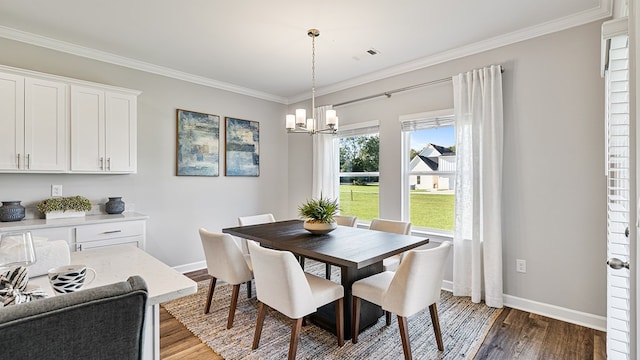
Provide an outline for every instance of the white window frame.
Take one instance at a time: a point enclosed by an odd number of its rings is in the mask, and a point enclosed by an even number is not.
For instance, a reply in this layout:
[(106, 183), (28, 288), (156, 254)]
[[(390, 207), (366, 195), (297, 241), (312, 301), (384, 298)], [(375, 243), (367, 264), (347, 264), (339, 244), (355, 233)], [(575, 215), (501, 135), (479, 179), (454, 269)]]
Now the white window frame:
[[(339, 189), (341, 177), (366, 177), (377, 176), (379, 179), (380, 173), (378, 172), (340, 172), (339, 153), (340, 155), (340, 139), (344, 137), (357, 136), (361, 135), (374, 134), (374, 133), (379, 135), (379, 120), (372, 120), (348, 125), (340, 126), (334, 141), (335, 152), (338, 157), (337, 164), (338, 162), (338, 189)], [(361, 221), (358, 217), (357, 224), (366, 224), (369, 222)], [(380, 203), (378, 203), (378, 214), (380, 211)]]
[[(411, 131), (437, 127), (437, 123), (442, 119), (446, 119), (444, 126), (456, 125), (451, 123), (454, 113), (454, 108), (402, 115), (399, 118), (401, 125), (402, 140), (401, 145), (401, 174), (402, 178), (401, 201), (401, 219), (404, 221), (410, 221), (410, 175), (430, 175), (434, 173), (429, 171), (423, 172), (418, 172), (411, 174), (409, 167), (411, 159), (409, 158), (410, 154), (410, 135)], [(442, 236), (448, 238), (452, 236), (454, 232), (440, 229), (417, 227), (414, 226), (412, 232), (432, 234)]]

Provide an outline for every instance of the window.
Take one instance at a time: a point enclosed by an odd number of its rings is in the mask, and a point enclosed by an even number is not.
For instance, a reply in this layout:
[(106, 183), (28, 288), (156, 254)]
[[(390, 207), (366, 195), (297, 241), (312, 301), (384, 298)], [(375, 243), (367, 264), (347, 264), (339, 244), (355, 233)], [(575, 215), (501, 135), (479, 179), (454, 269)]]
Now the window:
[(401, 117), (403, 136), (403, 214), (402, 218), (406, 221), (411, 221), (413, 227), (448, 232), (453, 232), (454, 220), (456, 155), (455, 148), (455, 125), (453, 113), (453, 109), (426, 113), (414, 114)]
[(339, 197), (341, 214), (346, 215), (357, 216), (359, 221), (369, 221), (379, 216), (379, 146), (378, 121), (342, 127), (339, 131), (337, 145), (339, 149), (339, 181), (340, 193)]

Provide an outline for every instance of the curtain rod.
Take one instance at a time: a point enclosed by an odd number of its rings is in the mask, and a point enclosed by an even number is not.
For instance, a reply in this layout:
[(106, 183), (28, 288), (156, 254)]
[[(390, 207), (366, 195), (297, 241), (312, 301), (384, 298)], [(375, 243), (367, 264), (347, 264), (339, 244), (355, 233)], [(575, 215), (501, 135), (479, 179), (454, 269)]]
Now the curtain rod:
[[(333, 105), (333, 108), (346, 105), (375, 98), (378, 97), (385, 96), (388, 98), (390, 98), (392, 94), (406, 91), (415, 89), (417, 88), (429, 86), (451, 81), (452, 77), (444, 78), (423, 83), (413, 85), (380, 93), (359, 98), (339, 103)], [(504, 68), (500, 64), (501, 73), (504, 73)]]

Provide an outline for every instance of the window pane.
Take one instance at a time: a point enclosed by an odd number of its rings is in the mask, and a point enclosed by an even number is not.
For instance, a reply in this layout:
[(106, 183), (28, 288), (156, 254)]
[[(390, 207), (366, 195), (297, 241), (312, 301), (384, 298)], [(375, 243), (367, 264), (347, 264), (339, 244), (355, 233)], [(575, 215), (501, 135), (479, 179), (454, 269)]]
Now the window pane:
[(427, 228), (449, 231), (453, 230), (454, 215), (455, 155), (455, 130), (453, 126), (440, 127), (411, 131), (410, 135), (409, 174), (409, 203), (410, 220), (414, 227)]
[(376, 133), (363, 135), (341, 137), (339, 141), (340, 165), (340, 202), (341, 214), (356, 216), (362, 221), (369, 221), (374, 218), (378, 217), (379, 191), (379, 137)]

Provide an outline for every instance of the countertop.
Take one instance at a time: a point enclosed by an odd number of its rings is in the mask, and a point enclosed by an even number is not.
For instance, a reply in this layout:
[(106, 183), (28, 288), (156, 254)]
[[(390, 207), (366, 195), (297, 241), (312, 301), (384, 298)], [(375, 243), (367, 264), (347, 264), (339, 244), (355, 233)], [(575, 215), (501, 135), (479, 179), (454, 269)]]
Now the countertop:
[(10, 222), (0, 222), (0, 232), (29, 230), (62, 227), (68, 227), (95, 224), (113, 222), (143, 220), (149, 219), (149, 216), (140, 213), (132, 212), (125, 212), (121, 214), (103, 214), (89, 215), (82, 217), (58, 219), (52, 219), (48, 220), (44, 219), (25, 219), (20, 221)]
[[(71, 253), (71, 264), (83, 264), (94, 269), (96, 273), (96, 279), (86, 286), (87, 289), (126, 280), (129, 276), (140, 275), (146, 282), (148, 289), (148, 305), (155, 305), (197, 292), (197, 283), (138, 248), (130, 245), (120, 245)], [(52, 296), (53, 291), (49, 283), (48, 276), (44, 275), (38, 277), (30, 278), (29, 287), (39, 287)]]

